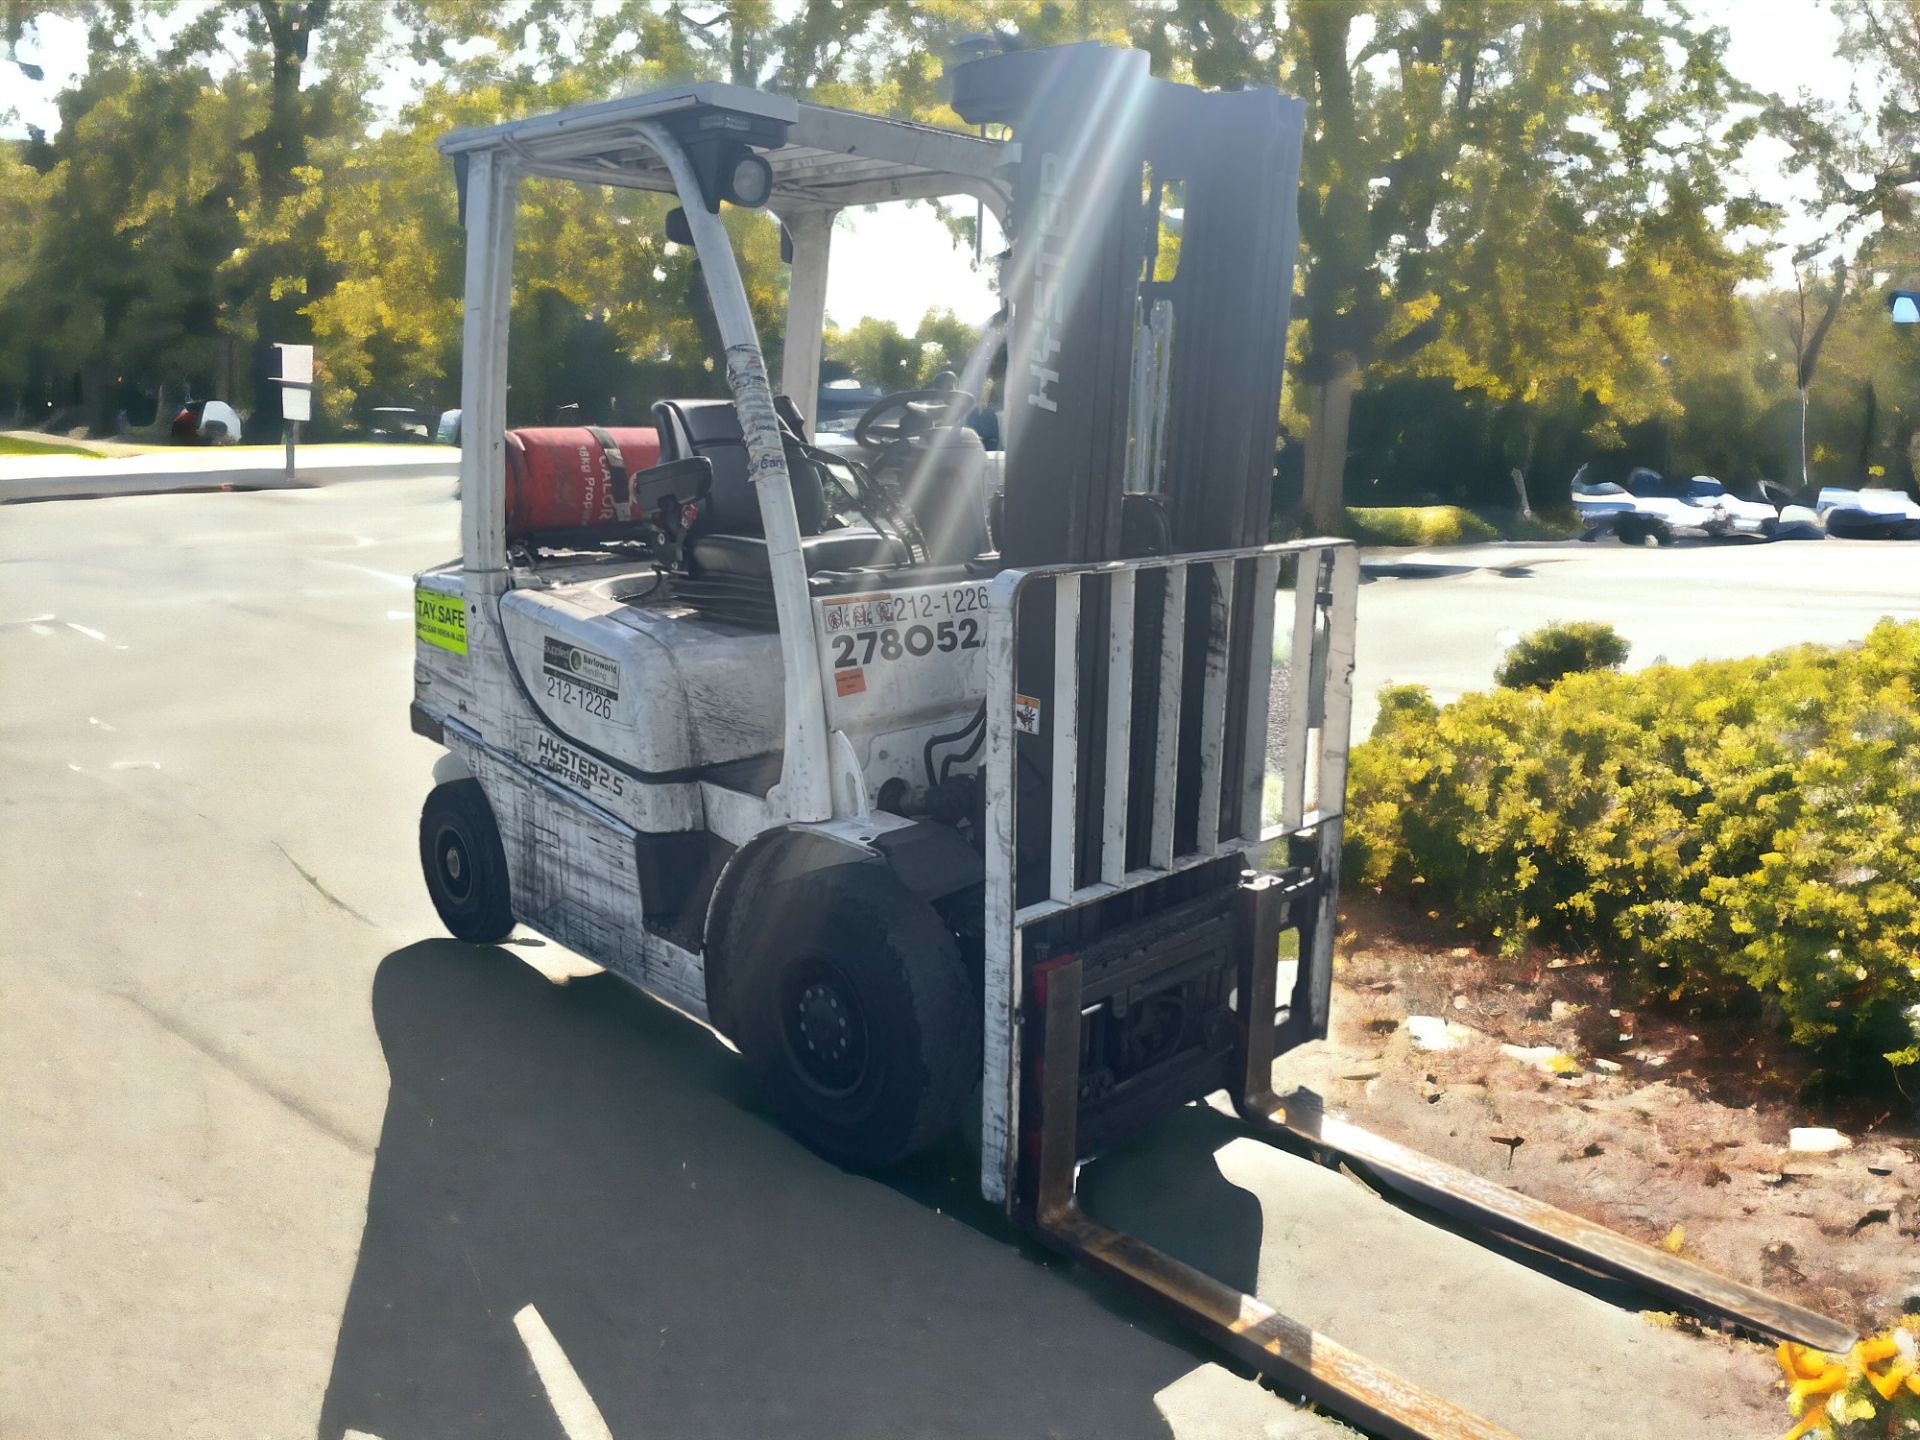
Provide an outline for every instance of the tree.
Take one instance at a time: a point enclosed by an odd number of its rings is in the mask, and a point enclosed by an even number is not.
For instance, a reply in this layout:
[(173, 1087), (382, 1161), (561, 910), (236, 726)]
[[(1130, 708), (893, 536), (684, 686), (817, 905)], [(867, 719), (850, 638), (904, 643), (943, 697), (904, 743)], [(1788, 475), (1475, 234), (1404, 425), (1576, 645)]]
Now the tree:
[[(1643, 367), (1639, 322), (1595, 263), (1631, 241), (1643, 211), (1676, 186), (1720, 199), (1716, 174), (1747, 132), (1719, 126), (1730, 102), (1744, 94), (1723, 69), (1724, 31), (1690, 29), (1683, 12), (1583, 6), (1495, 6), (1461, 0), (1406, 4), (1329, 0), (1297, 10), (1289, 79), (1310, 106), (1301, 206), (1307, 347), (1296, 372), (1308, 391), (1307, 506), (1318, 529), (1339, 523), (1352, 397), (1370, 367), (1410, 360), (1489, 299), (1489, 279), (1510, 319), (1495, 351), (1477, 351), (1459, 324), (1454, 336), (1485, 378), (1523, 392), (1544, 376), (1557, 389), (1578, 388), (1597, 372), (1587, 361), (1634, 358), (1633, 386), (1649, 409), (1663, 405), (1664, 382)], [(1550, 312), (1564, 323), (1533, 326), (1524, 317)]]
[[(1795, 301), (1784, 314), (1785, 327), (1794, 351), (1794, 382), (1799, 400), (1799, 446), (1800, 480), (1803, 492), (1811, 493), (1808, 444), (1809, 393), (1825, 342), (1846, 294), (1848, 268), (1844, 259), (1834, 263), (1831, 284), (1824, 301), (1809, 295), (1809, 287), (1799, 267), (1795, 267)], [(1808, 309), (1810, 297), (1814, 300), (1813, 310)]]
[(928, 388), (937, 373), (948, 370), (957, 377), (964, 371), (979, 332), (946, 309), (927, 310), (913, 335), (907, 336), (889, 321), (868, 315), (846, 330), (829, 326), (823, 337), (825, 354), (845, 365), (864, 386), (888, 392)]
[[(92, 150), (118, 145), (115, 175), (134, 188), (113, 189), (115, 204), (74, 197), (73, 218), (90, 213), (91, 230), (66, 233), (66, 244), (112, 255), (116, 246), (101, 239), (132, 219), (148, 254), (177, 241), (220, 289), (219, 324), (251, 341), (251, 394), (250, 431), (278, 433), (279, 407), (272, 342), (306, 338), (303, 305), (327, 283), (313, 244), (323, 200), (320, 174), (308, 163), (315, 137), (359, 127), (366, 61), (383, 40), (384, 11), (366, 0), (231, 0), (197, 9), (162, 0), (136, 6), (129, 0), (10, 1), (5, 17), (8, 47), (43, 14), (71, 14), (87, 20), (90, 72), (62, 101), (63, 126), (53, 150), (78, 166), (99, 168)], [(164, 319), (167, 290), (147, 274), (106, 270), (100, 349), (86, 362), (97, 370), (120, 370), (143, 356), (121, 346), (122, 289), (151, 297), (138, 336), (172, 328), (176, 340), (207, 328), (194, 305), (170, 328)], [(95, 101), (123, 81), (133, 99), (174, 94), (180, 114), (149, 116), (143, 128), (93, 136), (82, 147), (68, 134)], [(187, 109), (183, 96), (224, 97), (223, 118), (244, 116), (249, 128), (208, 133), (205, 114)], [(218, 247), (192, 231), (192, 206), (212, 197), (216, 213), (198, 218), (206, 223), (237, 221), (239, 235)], [(76, 280), (63, 246), (47, 262), (64, 283)], [(307, 64), (315, 56), (324, 58), (325, 76), (308, 84)], [(332, 20), (327, 41), (316, 51), (316, 34)]]
[(1813, 176), (1832, 222), (1824, 243), (1833, 244), (1861, 232), (1911, 230), (1916, 219), (1916, 186), (1920, 186), (1920, 0), (1832, 0), (1842, 23), (1841, 55), (1878, 80), (1880, 95), (1869, 125), (1861, 126), (1859, 116), (1867, 107), (1857, 85), (1844, 108), (1806, 95), (1775, 101), (1770, 108), (1769, 122), (1791, 142), (1791, 168)]
[[(7, 267), (14, 279), (0, 293), (0, 364), (41, 387), (79, 375), (83, 419), (96, 429), (110, 429), (123, 399), (122, 380), (207, 387), (218, 369), (222, 313), (232, 294), (213, 259), (233, 251), (241, 234), (234, 201), (245, 180), (232, 156), (256, 116), (244, 83), (216, 81), (201, 67), (130, 67), (113, 62), (95, 66), (80, 85), (61, 97), (62, 126), (50, 143), (16, 152), (18, 171), (38, 203), (19, 227), (21, 255)], [(173, 144), (154, 144), (155, 134), (174, 137)]]

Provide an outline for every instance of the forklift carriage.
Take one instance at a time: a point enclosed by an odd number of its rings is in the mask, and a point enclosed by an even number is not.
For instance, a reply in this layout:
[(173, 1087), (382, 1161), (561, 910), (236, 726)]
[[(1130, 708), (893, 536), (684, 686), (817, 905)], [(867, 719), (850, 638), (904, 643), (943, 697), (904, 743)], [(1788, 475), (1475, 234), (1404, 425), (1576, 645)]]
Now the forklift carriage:
[[(1174, 1109), (1223, 1090), (1261, 1133), (1517, 1243), (1755, 1331), (1842, 1349), (1843, 1328), (1319, 1114), (1309, 1096), (1272, 1095), (1274, 1056), (1327, 1033), (1359, 563), (1344, 540), (1268, 544), (1274, 447), (1292, 278), (1302, 107), (1269, 89), (1212, 94), (1150, 77), (1144, 53), (1087, 45), (989, 56), (951, 70), (952, 105), (980, 136), (835, 110), (724, 84), (691, 84), (449, 136), (467, 236), (460, 559), (417, 578), (414, 729), (445, 746), (421, 820), (421, 858), (435, 906), (460, 939), (498, 941), (518, 923), (537, 929), (733, 1039), (781, 1121), (828, 1159), (860, 1169), (888, 1165), (977, 1115), (981, 1190), (1046, 1241), (1142, 1292), (1286, 1384), (1389, 1436), (1499, 1436), (1502, 1432), (1077, 1209), (1076, 1166)], [(660, 400), (653, 428), (506, 429), (506, 354), (517, 188), (529, 176), (672, 194), (666, 237), (695, 248), (730, 398)], [(972, 199), (1002, 222), (1001, 312), (953, 390), (884, 396), (848, 438), (813, 433), (832, 221), (845, 207), (942, 197)], [(791, 264), (780, 384), (771, 386), (720, 205), (777, 216)], [(962, 424), (1005, 342), (1004, 453), (988, 453)]]

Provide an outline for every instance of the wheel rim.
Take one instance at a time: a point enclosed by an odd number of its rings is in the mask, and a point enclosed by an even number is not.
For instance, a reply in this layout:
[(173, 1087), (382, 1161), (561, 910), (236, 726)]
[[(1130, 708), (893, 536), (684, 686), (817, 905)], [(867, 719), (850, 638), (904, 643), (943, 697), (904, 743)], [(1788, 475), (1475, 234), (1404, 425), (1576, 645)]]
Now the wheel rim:
[(442, 826), (436, 836), (435, 850), (441, 882), (450, 898), (457, 902), (464, 902), (471, 896), (473, 889), (473, 864), (463, 836), (453, 826)]
[(868, 1024), (855, 990), (838, 968), (823, 959), (807, 958), (790, 967), (782, 991), (782, 1038), (793, 1069), (808, 1087), (825, 1097), (842, 1098), (856, 1091), (866, 1077), (869, 1061)]

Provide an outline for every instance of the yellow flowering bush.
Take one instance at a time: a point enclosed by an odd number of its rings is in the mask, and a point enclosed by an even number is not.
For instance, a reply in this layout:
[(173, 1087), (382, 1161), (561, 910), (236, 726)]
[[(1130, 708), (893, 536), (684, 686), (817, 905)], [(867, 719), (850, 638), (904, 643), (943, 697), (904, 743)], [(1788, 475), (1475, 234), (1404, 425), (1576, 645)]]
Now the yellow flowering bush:
[(1821, 1434), (1842, 1440), (1878, 1440), (1883, 1437), (1920, 1435), (1920, 1316), (1908, 1316), (1887, 1332), (1858, 1342), (1844, 1357), (1789, 1343), (1780, 1344), (1777, 1356), (1788, 1381), (1788, 1403), (1796, 1421), (1783, 1440)]
[(1880, 1088), (1920, 1059), (1920, 622), (1884, 622), (1855, 647), (1804, 646), (1746, 660), (1570, 674), (1543, 689), (1494, 689), (1440, 708), (1405, 687), (1385, 695), (1373, 736), (1353, 752), (1348, 809), (1348, 872), (1359, 881), (1437, 912), (1514, 950), (1531, 941), (1559, 945), (1609, 960), (1638, 993), (1706, 1009), (1763, 1010), (1833, 1073)]

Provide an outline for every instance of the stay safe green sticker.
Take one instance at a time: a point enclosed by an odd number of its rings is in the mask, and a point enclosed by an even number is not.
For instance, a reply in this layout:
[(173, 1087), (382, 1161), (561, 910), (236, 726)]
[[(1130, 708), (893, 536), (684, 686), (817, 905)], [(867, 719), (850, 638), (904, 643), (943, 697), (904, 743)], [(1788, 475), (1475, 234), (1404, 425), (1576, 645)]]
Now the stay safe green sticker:
[(460, 655), (467, 654), (466, 619), (463, 599), (420, 589), (415, 589), (416, 635), (419, 640)]

